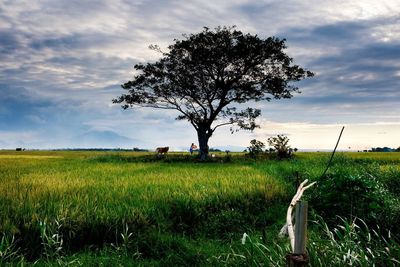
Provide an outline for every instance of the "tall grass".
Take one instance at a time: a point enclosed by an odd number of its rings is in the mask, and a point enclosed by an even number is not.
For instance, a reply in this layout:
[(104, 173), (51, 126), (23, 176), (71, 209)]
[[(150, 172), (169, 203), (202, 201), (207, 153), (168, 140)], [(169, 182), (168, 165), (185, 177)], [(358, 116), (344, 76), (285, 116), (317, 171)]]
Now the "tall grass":
[[(109, 265), (113, 262), (128, 265), (137, 263), (147, 265), (188, 265), (252, 264), (253, 260), (267, 257), (278, 260), (287, 249), (286, 242), (270, 239), (284, 220), (287, 204), (293, 194), (298, 173), (299, 178), (318, 179), (327, 161), (329, 153), (299, 153), (293, 160), (284, 161), (246, 159), (243, 154), (231, 153), (229, 161), (225, 160), (226, 154), (220, 153), (210, 164), (202, 164), (186, 154), (172, 154), (162, 159), (156, 159), (152, 153), (123, 152), (26, 151), (22, 152), (0, 151), (0, 232), (4, 238), (2, 254), (5, 262), (37, 262), (49, 265), (56, 264), (88, 265), (93, 262)], [(376, 160), (373, 153), (360, 153), (337, 157), (328, 174), (342, 173), (345, 180), (348, 175), (358, 175), (366, 172), (377, 178), (391, 198), (396, 199), (400, 160), (400, 153), (389, 156), (376, 155)], [(230, 254), (223, 254), (244, 232), (264, 233), (262, 242), (252, 242), (263, 246), (253, 245), (252, 252), (255, 259), (244, 253), (237, 257)], [(325, 237), (319, 242), (315, 233), (316, 246), (322, 247), (330, 240)], [(367, 155), (373, 158), (361, 158), (359, 154)], [(318, 190), (309, 193), (317, 196)], [(275, 242), (266, 243), (266, 238)]]
[[(342, 223), (331, 229), (320, 216), (318, 220), (313, 222), (311, 233), (310, 232), (307, 248), (307, 253), (309, 257), (309, 266), (330, 266), (334, 267), (351, 266), (399, 266), (400, 262), (400, 245), (399, 240), (392, 236), (390, 232), (384, 231), (380, 232), (369, 228), (362, 220), (358, 219), (351, 221), (341, 219)], [(290, 252), (289, 242), (282, 240), (264, 240), (244, 234), (241, 241), (243, 245), (236, 245), (232, 247), (232, 251), (213, 258), (217, 262), (222, 265), (229, 266), (286, 266), (286, 257)]]
[(264, 227), (268, 223), (276, 222), (277, 218), (269, 217), (269, 211), (274, 214), (279, 207), (281, 200), (286, 198), (285, 184), (251, 165), (243, 164), (211, 164), (154, 162), (150, 163), (136, 162), (125, 163), (115, 159), (114, 153), (109, 161), (104, 160), (107, 155), (100, 155), (100, 161), (90, 156), (83, 157), (80, 151), (75, 158), (69, 151), (66, 155), (61, 152), (50, 157), (36, 153), (30, 159), (29, 154), (20, 158), (15, 155), (0, 158), (0, 232), (6, 232), (16, 236), (29, 258), (35, 258), (42, 254), (43, 249), (40, 245), (44, 235), (41, 222), (54, 222), (59, 218), (63, 218), (62, 227), (58, 230), (63, 239), (65, 249), (74, 251), (90, 245), (100, 246), (120, 241), (121, 228), (126, 225), (136, 235), (146, 234), (154, 230), (181, 234), (195, 238), (206, 236), (221, 239), (229, 239), (231, 235), (252, 228)]

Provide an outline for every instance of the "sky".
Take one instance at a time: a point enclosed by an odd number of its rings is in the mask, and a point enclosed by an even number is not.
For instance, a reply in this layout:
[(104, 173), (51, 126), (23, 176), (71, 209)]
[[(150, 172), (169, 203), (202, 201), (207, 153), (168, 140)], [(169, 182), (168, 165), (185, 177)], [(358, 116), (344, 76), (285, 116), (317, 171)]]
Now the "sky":
[(0, 149), (13, 149), (17, 147), (32, 149), (91, 147), (154, 148), (160, 146), (169, 146), (173, 150), (187, 150), (192, 142), (197, 143), (196, 132), (188, 122), (175, 120), (177, 112), (144, 108), (124, 110), (111, 100), (125, 92), (119, 85), (135, 77), (134, 65), (138, 63), (153, 62), (160, 58), (160, 54), (147, 48), (154, 43), (165, 49), (175, 39), (183, 39), (182, 34), (199, 33), (205, 25), (210, 28), (236, 25), (239, 30), (263, 37), (275, 36), (287, 39), (286, 53), (293, 58), (295, 63), (314, 72), (316, 77), (296, 83), (301, 92), (290, 99), (251, 103), (263, 111), (259, 121), (261, 128), (251, 132), (242, 131), (231, 135), (229, 128), (217, 130), (209, 142), (210, 147), (234, 150), (241, 150), (249, 145), (251, 138), (266, 142), (268, 137), (283, 133), (289, 137), (291, 146), (303, 150), (333, 149), (342, 126), (345, 127), (339, 150), (362, 150), (380, 146), (400, 147), (400, 0), (332, 0), (328, 1), (314, 0), (258, 0), (249, 1), (235, 0), (151, 1), (99, 0), (1, 0), (0, 5)]

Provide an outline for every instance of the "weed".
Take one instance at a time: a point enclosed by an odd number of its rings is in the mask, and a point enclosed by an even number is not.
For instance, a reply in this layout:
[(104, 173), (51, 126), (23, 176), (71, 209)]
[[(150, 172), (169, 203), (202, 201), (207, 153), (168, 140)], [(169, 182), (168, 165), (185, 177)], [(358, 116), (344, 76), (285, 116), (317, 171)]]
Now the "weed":
[(42, 241), (43, 249), (43, 254), (44, 258), (48, 261), (56, 260), (57, 262), (61, 263), (63, 259), (63, 238), (61, 234), (60, 235), (62, 224), (60, 219), (56, 219), (53, 224), (49, 224), (44, 220), (39, 222), (40, 236)]
[[(330, 266), (334, 267), (349, 266), (398, 266), (400, 263), (400, 245), (396, 239), (392, 237), (390, 231), (383, 234), (371, 229), (361, 219), (355, 219), (352, 221), (347, 221), (341, 218), (342, 223), (331, 230), (327, 224), (319, 217), (317, 221), (314, 221), (314, 228), (309, 237), (307, 249), (310, 261), (308, 266)], [(241, 242), (241, 246), (232, 247), (232, 251), (212, 258), (212, 259), (220, 264), (231, 266), (284, 266), (286, 261), (286, 256), (290, 250), (288, 241), (276, 240), (269, 241), (253, 238), (244, 233)]]
[(1, 265), (14, 262), (23, 261), (24, 257), (21, 255), (20, 250), (17, 246), (16, 243), (14, 236), (8, 236), (8, 235), (4, 233), (1, 235), (0, 244), (0, 265)]

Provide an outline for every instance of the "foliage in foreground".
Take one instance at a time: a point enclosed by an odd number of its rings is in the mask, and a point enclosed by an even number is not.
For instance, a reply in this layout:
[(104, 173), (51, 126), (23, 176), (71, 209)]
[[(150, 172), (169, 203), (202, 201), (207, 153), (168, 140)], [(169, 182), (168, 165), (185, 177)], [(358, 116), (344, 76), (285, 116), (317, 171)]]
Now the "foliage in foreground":
[(349, 159), (343, 156), (337, 158), (332, 169), (326, 177), (320, 177), (316, 179), (318, 188), (313, 191), (309, 198), (314, 210), (323, 217), (326, 222), (330, 225), (336, 225), (338, 216), (346, 218), (362, 218), (369, 225), (379, 225), (396, 233), (400, 233), (400, 196), (398, 186), (400, 175), (400, 171), (392, 167), (382, 172), (382, 167), (376, 163), (362, 162), (355, 163)]
[[(152, 246), (147, 248), (148, 254), (152, 251), (158, 255), (154, 258), (141, 254), (128, 227), (121, 234), (121, 242), (107, 246), (99, 250), (82, 252), (67, 257), (60, 253), (62, 246), (53, 246), (53, 240), (44, 239), (42, 244), (44, 248), (42, 258), (33, 264), (37, 266), (92, 266), (105, 265), (142, 266), (177, 265), (182, 266), (190, 264), (196, 266), (204, 264), (216, 266), (285, 266), (285, 257), (290, 250), (288, 241), (274, 238), (270, 240), (254, 237), (244, 234), (240, 245), (238, 241), (232, 245), (230, 253), (222, 253), (218, 256), (204, 257), (205, 247), (202, 252), (193, 247), (181, 237), (172, 238), (166, 235), (157, 234), (142, 243), (142, 246)], [(310, 261), (309, 266), (398, 266), (400, 262), (400, 242), (388, 231), (371, 229), (360, 219), (349, 221), (341, 219), (342, 223), (332, 229), (319, 217), (317, 221), (312, 222), (307, 248)], [(16, 251), (13, 241), (7, 241), (3, 238), (0, 244), (0, 265), (9, 264), (30, 265), (23, 256)], [(179, 253), (173, 254), (162, 254), (171, 250), (179, 249)], [(52, 238), (58, 234), (56, 232)]]
[[(400, 263), (400, 244), (397, 239), (391, 235), (390, 231), (378, 231), (371, 229), (360, 219), (356, 219), (352, 221), (348, 221), (341, 219), (342, 223), (332, 229), (320, 218), (314, 222), (308, 242), (307, 249), (310, 261), (308, 266), (330, 266), (334, 267), (351, 266), (398, 266)], [(233, 248), (231, 253), (226, 253), (214, 258), (220, 265), (233, 266), (285, 266), (286, 261), (285, 257), (290, 251), (289, 241), (278, 240), (272, 241), (253, 238), (244, 233), (242, 240), (242, 246), (237, 246)]]

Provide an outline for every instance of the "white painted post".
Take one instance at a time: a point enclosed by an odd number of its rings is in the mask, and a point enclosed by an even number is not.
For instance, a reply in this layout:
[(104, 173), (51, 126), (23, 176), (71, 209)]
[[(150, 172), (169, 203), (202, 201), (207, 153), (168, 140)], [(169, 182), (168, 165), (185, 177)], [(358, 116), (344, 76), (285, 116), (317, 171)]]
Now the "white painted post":
[(298, 201), (296, 207), (295, 229), (295, 237), (294, 254), (305, 254), (306, 252), (307, 227), (308, 211), (308, 202), (306, 201)]

